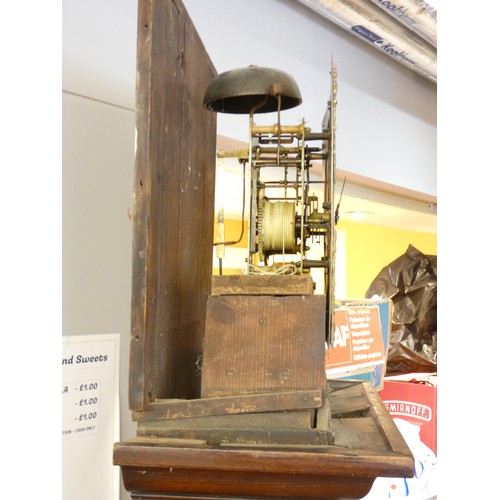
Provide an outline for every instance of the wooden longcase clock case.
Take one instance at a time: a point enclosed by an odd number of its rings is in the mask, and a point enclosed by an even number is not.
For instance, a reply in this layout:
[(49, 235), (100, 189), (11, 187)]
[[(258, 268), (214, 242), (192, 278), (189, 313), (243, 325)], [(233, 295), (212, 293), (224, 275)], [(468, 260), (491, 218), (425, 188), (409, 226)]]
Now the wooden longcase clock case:
[[(123, 483), (134, 499), (182, 498), (315, 499), (361, 498), (367, 494), (376, 476), (412, 477), (414, 458), (375, 391), (365, 384), (345, 384), (335, 388), (319, 382), (317, 366), (306, 372), (317, 378), (303, 377), (305, 381), (318, 380), (318, 387), (264, 394), (260, 393), (237, 396), (206, 392), (202, 394), (201, 375), (205, 331), (214, 309), (206, 308), (211, 299), (216, 143), (216, 114), (203, 107), (204, 90), (217, 73), (181, 0), (138, 0), (136, 107), (136, 150), (134, 194), (132, 298), (129, 391), (129, 406), (139, 431), (135, 438), (115, 444), (114, 463), (120, 467)], [(241, 436), (256, 436), (254, 444)], [(274, 437), (268, 443), (263, 434)], [(318, 308), (317, 298), (309, 299)]]

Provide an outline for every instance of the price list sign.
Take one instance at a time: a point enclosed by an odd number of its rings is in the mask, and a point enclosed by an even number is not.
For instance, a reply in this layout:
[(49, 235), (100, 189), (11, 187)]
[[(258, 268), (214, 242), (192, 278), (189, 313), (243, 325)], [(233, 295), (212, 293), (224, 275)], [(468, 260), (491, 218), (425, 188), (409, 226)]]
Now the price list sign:
[(74, 500), (96, 498), (117, 499), (119, 495), (119, 475), (112, 461), (113, 444), (119, 440), (119, 334), (98, 335), (68, 336), (63, 337), (62, 368), (62, 392), (63, 498), (70, 498)]
[(99, 425), (100, 379), (90, 379), (90, 380), (70, 382), (63, 383), (62, 390), (64, 405), (67, 409), (64, 413), (63, 429), (62, 433), (64, 438), (81, 436), (86, 433), (98, 433)]

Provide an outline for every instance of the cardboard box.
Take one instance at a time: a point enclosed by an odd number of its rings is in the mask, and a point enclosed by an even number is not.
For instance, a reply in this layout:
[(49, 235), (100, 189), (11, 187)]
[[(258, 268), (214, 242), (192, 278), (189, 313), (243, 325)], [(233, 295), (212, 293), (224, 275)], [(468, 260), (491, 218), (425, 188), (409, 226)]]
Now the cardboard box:
[(383, 385), (393, 310), (393, 305), (390, 299), (359, 299), (355, 300), (335, 300), (335, 333), (332, 346), (326, 348), (325, 367), (328, 379), (358, 380), (371, 382), (377, 391), (381, 390)]
[(426, 445), (437, 455), (437, 377), (434, 375), (429, 375), (415, 374), (415, 378), (410, 375), (405, 375), (403, 381), (400, 377), (397, 381), (392, 378), (385, 378), (383, 389), (379, 393), (379, 395), (391, 415), (391, 416), (403, 419), (419, 427), (420, 429), (420, 439)]

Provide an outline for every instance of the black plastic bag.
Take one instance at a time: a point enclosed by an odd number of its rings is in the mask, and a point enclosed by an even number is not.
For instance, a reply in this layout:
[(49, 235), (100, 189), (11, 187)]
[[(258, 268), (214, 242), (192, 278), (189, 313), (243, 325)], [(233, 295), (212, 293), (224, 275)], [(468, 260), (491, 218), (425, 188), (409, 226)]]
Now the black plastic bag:
[(416, 372), (420, 373), (437, 372), (437, 256), (425, 255), (410, 244), (407, 252), (382, 269), (370, 286), (366, 293), (366, 298), (373, 298), (392, 299), (394, 310), (386, 367), (386, 375), (396, 375)]

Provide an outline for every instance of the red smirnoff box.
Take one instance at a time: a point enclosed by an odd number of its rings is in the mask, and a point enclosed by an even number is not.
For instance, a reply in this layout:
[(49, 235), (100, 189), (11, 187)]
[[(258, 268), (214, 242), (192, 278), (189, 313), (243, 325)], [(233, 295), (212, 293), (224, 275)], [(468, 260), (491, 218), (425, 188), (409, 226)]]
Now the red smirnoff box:
[(435, 374), (426, 375), (415, 374), (414, 378), (411, 374), (397, 377), (388, 377), (384, 378), (383, 389), (378, 393), (393, 418), (400, 418), (420, 427), (420, 440), (432, 450), (437, 455), (437, 378)]

